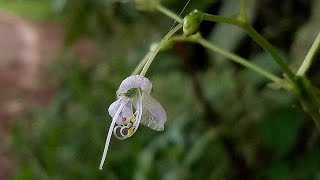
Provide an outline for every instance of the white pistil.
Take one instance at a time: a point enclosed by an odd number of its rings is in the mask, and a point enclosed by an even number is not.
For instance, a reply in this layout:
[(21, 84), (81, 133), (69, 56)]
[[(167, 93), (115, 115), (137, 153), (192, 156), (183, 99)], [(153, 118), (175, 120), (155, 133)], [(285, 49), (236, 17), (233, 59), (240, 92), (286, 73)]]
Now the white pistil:
[(114, 117), (113, 118), (112, 122), (110, 126), (106, 140), (104, 149), (102, 158), (101, 160), (99, 169), (102, 170), (103, 165), (105, 161), (108, 149), (108, 148), (110, 141), (113, 130), (113, 129), (118, 118), (120, 114), (126, 103), (124, 102), (123, 104), (122, 102)]

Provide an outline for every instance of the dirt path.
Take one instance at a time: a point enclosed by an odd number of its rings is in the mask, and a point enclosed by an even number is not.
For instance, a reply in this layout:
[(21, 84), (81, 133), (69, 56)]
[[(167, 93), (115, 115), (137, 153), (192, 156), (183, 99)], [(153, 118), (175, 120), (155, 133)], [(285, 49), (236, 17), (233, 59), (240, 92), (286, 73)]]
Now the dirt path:
[[(19, 116), (22, 116), (25, 109), (33, 105), (46, 105), (50, 102), (50, 98), (57, 86), (57, 82), (49, 82), (43, 83), (43, 79), (40, 79), (46, 70), (49, 62), (55, 59), (62, 45), (63, 37), (63, 31), (61, 25), (50, 23), (38, 23), (32, 22), (6, 12), (0, 12), (0, 141), (5, 143), (0, 145), (0, 179), (7, 179), (14, 167), (13, 158), (9, 152), (8, 141), (8, 137), (10, 130), (11, 120)], [(74, 46), (74, 53), (82, 59), (89, 59), (94, 57), (94, 51), (89, 41), (83, 39)]]

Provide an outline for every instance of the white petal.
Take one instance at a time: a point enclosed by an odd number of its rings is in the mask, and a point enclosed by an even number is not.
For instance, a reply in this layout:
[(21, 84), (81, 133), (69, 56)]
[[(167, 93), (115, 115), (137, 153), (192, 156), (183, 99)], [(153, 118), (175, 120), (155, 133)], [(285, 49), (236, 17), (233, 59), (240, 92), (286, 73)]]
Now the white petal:
[(143, 103), (142, 101), (143, 109), (142, 113), (141, 124), (142, 124), (149, 127), (154, 130), (159, 131), (165, 130), (164, 129), (164, 124), (166, 120), (166, 113), (164, 109), (160, 103), (155, 99), (148, 94), (144, 93), (143, 96)]
[(118, 94), (122, 94), (127, 92), (129, 90), (135, 88), (140, 88), (146, 93), (150, 94), (152, 88), (152, 84), (148, 79), (143, 76), (139, 75), (132, 75), (123, 80), (117, 92)]
[(125, 105), (120, 113), (120, 114), (117, 119), (116, 123), (120, 125), (124, 124), (123, 123), (122, 118), (125, 117), (131, 117), (133, 116), (132, 103), (132, 102), (126, 99), (122, 98), (120, 98), (111, 104), (108, 109), (109, 115), (113, 118), (115, 115), (117, 110), (118, 110), (122, 103), (126, 104)]
[(121, 104), (122, 99), (119, 99), (115, 101), (109, 106), (108, 111), (110, 116), (113, 117), (114, 117), (114, 116), (119, 108)]

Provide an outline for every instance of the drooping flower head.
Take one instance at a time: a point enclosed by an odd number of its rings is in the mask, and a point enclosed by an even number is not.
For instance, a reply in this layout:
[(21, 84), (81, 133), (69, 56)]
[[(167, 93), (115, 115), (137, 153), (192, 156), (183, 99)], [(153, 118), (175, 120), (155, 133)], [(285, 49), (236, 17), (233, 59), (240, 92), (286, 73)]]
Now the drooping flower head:
[(152, 130), (160, 131), (164, 130), (164, 124), (166, 120), (166, 113), (160, 103), (150, 95), (152, 87), (152, 83), (148, 79), (143, 76), (139, 75), (133, 75), (123, 80), (119, 87), (117, 91), (117, 100), (110, 105), (108, 109), (109, 114), (112, 118), (112, 122), (110, 126), (106, 140), (105, 146), (103, 154), (100, 165), (101, 170), (107, 155), (108, 148), (113, 131), (115, 137), (121, 140), (125, 139), (132, 136), (137, 130), (140, 124), (140, 123), (151, 128)]

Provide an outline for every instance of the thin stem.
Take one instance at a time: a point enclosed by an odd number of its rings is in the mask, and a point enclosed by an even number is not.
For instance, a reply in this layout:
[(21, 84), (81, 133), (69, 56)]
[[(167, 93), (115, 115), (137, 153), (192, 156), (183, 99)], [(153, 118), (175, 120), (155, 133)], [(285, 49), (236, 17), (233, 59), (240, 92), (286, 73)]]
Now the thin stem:
[(264, 76), (272, 81), (277, 82), (281, 81), (281, 79), (260, 67), (243, 58), (216, 46), (208, 41), (204, 39), (200, 36), (194, 35), (197, 37), (191, 36), (187, 37), (183, 36), (176, 36), (171, 38), (170, 40), (177, 41), (186, 41), (196, 43), (198, 43), (207, 48), (230, 59), (231, 60), (248, 68)]
[(314, 58), (314, 56), (315, 56), (317, 52), (320, 47), (320, 33), (318, 33), (318, 34), (310, 49), (305, 58), (297, 73), (298, 76), (301, 76), (305, 75), (305, 74), (310, 67)]
[(291, 81), (294, 82), (295, 75), (293, 73), (289, 68), (287, 64), (286, 64), (284, 60), (274, 47), (261, 35), (250, 25), (246, 25), (245, 27), (244, 25), (244, 30), (246, 30), (249, 35), (250, 36), (262, 47), (268, 52), (270, 53), (273, 58), (277, 63), (283, 70)]
[[(293, 73), (283, 59), (274, 48), (266, 39), (253, 29), (253, 27), (244, 21), (241, 21), (234, 18), (223, 17), (209, 14), (203, 13), (203, 20), (214, 22), (218, 22), (230, 24), (235, 25), (247, 31), (248, 34), (261, 46), (268, 52), (270, 53), (273, 58), (277, 63), (283, 70), (291, 81), (294, 82), (294, 75)], [(180, 22), (181, 22), (181, 18), (180, 18), (172, 12), (169, 10), (161, 6), (158, 6), (158, 10), (170, 17)], [(242, 9), (244, 5), (245, 7), (245, 2), (243, 1), (242, 1), (241, 7)], [(241, 9), (240, 14), (242, 10)]]
[(144, 76), (145, 75), (147, 71), (154, 59), (157, 54), (165, 42), (172, 36), (180, 29), (182, 28), (182, 25), (180, 24), (178, 25), (168, 32), (168, 33), (160, 42), (155, 50), (153, 50), (147, 61), (140, 74), (140, 75)]
[(251, 63), (247, 60), (230, 52), (224, 50), (214, 45), (206, 40), (202, 38), (197, 41), (197, 42), (203, 46), (215, 52), (225, 56), (229, 58), (229, 59), (246, 67), (264, 76), (272, 81), (277, 82), (281, 81), (281, 79), (265, 70), (264, 69), (259, 67), (256, 65)]
[[(298, 83), (296, 79), (297, 78), (285, 62), (285, 61), (279, 54), (276, 49), (272, 46), (270, 42), (261, 35), (249, 24), (240, 17), (244, 17), (246, 1), (245, 0), (241, 0), (241, 7), (240, 12), (238, 17), (234, 18), (230, 18), (212, 15), (203, 13), (202, 20), (225, 23), (237, 26), (245, 30), (251, 38), (252, 38), (263, 48), (268, 52), (269, 52), (278, 65), (280, 66), (290, 80), (292, 85), (296, 86), (297, 90), (302, 90), (297, 85)], [(271, 80), (276, 82), (281, 81), (281, 79), (259, 67), (234, 54), (231, 53), (217, 47), (205, 40), (201, 38), (186, 39), (191, 42), (197, 42), (207, 48), (211, 50), (221, 54), (240, 64), (249, 68), (263, 75)], [(320, 37), (319, 33), (316, 39), (309, 51), (301, 67), (298, 72), (298, 75), (303, 74), (307, 71), (310, 66), (315, 55), (320, 45)], [(318, 108), (318, 103), (314, 102), (310, 105), (305, 102), (304, 98), (300, 98), (303, 103), (306, 112), (310, 114), (316, 122), (318, 128), (320, 129), (320, 116)], [(178, 21), (178, 22), (182, 22), (182, 20), (172, 12), (169, 10), (160, 6), (157, 9), (166, 15)], [(187, 40), (184, 38), (179, 37), (174, 40)], [(310, 92), (306, 92), (306, 94), (313, 94)], [(145, 68), (150, 66), (146, 64)], [(159, 51), (160, 46), (157, 50)], [(152, 62), (153, 57), (150, 61)], [(157, 52), (153, 54), (154, 56)]]
[(213, 15), (205, 13), (203, 13), (203, 20), (207, 21), (216, 22), (225, 23), (235, 25), (242, 28), (243, 27), (245, 23), (234, 18), (223, 17), (221, 16)]
[(152, 51), (149, 51), (140, 62), (136, 67), (132, 73), (132, 75), (138, 74), (142, 69), (148, 60), (148, 59), (152, 53)]
[[(180, 23), (182, 23), (182, 19), (170, 10), (163, 6), (159, 4), (157, 7), (157, 11), (158, 10), (164, 14)], [(137, 74), (139, 73), (146, 63), (151, 55), (152, 55), (153, 52), (151, 50), (140, 62), (135, 69), (132, 74), (132, 75)]]
[(240, 8), (239, 19), (244, 22), (248, 21), (247, 20), (246, 5), (246, 0), (241, 0)]
[(166, 8), (159, 4), (157, 7), (157, 11), (158, 10), (164, 14), (180, 23), (182, 23), (182, 19), (177, 15), (170, 10)]
[(235, 25), (245, 30), (248, 34), (253, 39), (262, 47), (268, 52), (270, 53), (273, 58), (277, 63), (283, 70), (291, 81), (294, 82), (294, 77), (295, 77), (293, 73), (283, 59), (272, 45), (249, 24), (238, 20), (237, 19), (224, 17), (213, 15), (203, 13), (203, 20), (215, 22), (220, 22)]

